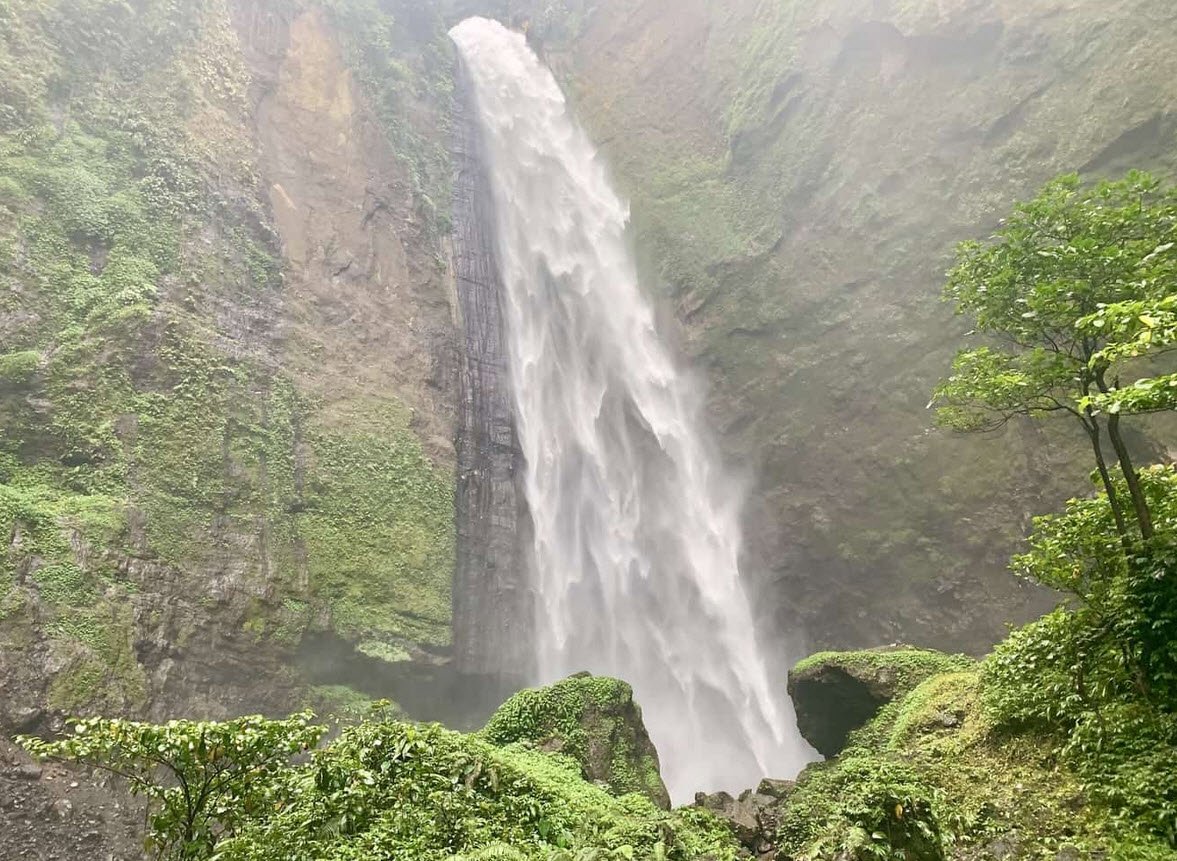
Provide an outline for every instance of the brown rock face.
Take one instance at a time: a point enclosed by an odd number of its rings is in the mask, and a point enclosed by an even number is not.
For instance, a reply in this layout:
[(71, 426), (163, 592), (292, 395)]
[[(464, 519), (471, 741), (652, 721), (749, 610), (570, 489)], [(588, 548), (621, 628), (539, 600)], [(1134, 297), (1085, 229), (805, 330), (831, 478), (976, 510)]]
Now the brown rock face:
[(286, 264), (282, 328), (283, 366), (327, 403), (326, 411), (346, 420), (350, 405), (394, 394), (413, 409), (413, 426), (436, 461), (454, 464), (452, 436), (456, 401), (452, 285), (431, 251), (435, 241), (426, 235), (404, 167), (359, 91), (338, 37), (321, 8), (295, 14), (285, 3), (235, 3), (233, 15), (251, 74), (259, 163)]

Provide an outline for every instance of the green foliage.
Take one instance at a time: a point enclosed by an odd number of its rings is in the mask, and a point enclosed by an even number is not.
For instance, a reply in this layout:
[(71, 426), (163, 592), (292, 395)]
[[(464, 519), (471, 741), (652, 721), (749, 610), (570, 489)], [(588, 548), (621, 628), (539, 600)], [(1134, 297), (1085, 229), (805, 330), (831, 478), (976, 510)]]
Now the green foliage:
[(856, 859), (904, 859), (933, 861), (944, 858), (939, 824), (932, 808), (933, 789), (917, 777), (913, 770), (900, 763), (868, 757), (848, 757), (841, 761), (838, 768), (822, 772), (820, 777), (811, 777), (811, 781), (821, 783), (821, 790), (840, 800), (824, 821), (804, 805), (790, 804), (778, 832), (790, 852), (804, 852), (804, 857), (820, 858), (846, 856)]
[(476, 737), (449, 732), (439, 727), (369, 721), (348, 729), (306, 767), (287, 773), (282, 806), (221, 846), (219, 857), (227, 861), (274, 859), (358, 859), (378, 856), (393, 861), (443, 861), (454, 856), (544, 858), (559, 848), (575, 853), (596, 849), (601, 859), (664, 858), (687, 859), (711, 852), (718, 858), (734, 858), (733, 848), (718, 822), (664, 814), (638, 795), (617, 799), (581, 779), (574, 764), (564, 758), (516, 748), (498, 749)]
[(1067, 176), (1050, 183), (1035, 200), (1019, 205), (991, 243), (962, 243), (946, 289), (946, 297), (955, 302), (959, 313), (976, 318), (978, 331), (1001, 341), (1001, 350), (985, 347), (961, 352), (950, 378), (937, 390), (943, 424), (956, 429), (991, 429), (1018, 415), (1038, 416), (1061, 411), (1085, 417), (1091, 407), (1125, 403), (1140, 381), (1151, 377), (1131, 362), (1166, 346), (1166, 325), (1177, 284), (1177, 195), (1146, 174), (1134, 173), (1122, 180), (1084, 189), (1077, 176)]
[[(1078, 325), (1083, 331), (1091, 333), (1106, 333), (1110, 344), (1095, 358), (1110, 365), (1123, 360), (1155, 360), (1172, 350), (1177, 342), (1177, 292), (1177, 278), (1171, 271), (1177, 269), (1175, 245), (1170, 243), (1160, 247), (1153, 255), (1165, 257), (1169, 271), (1165, 274), (1166, 286), (1154, 293), (1154, 298), (1103, 305), (1095, 314), (1080, 321)], [(1177, 373), (1162, 374), (1140, 378), (1130, 385), (1090, 396), (1082, 405), (1111, 414), (1144, 414), (1177, 409)]]
[[(1141, 828), (1150, 815), (1140, 806), (1117, 814), (1107, 801), (1114, 784), (1099, 773), (1108, 762), (1080, 761), (1068, 754), (1060, 759), (1056, 738), (1030, 727), (998, 721), (990, 707), (989, 666), (981, 674), (977, 669), (933, 675), (904, 697), (888, 704), (870, 724), (852, 735), (844, 752), (837, 759), (807, 768), (781, 812), (778, 838), (782, 856), (807, 861), (972, 857), (995, 840), (1014, 837), (1021, 859), (1053, 859), (1065, 846), (1086, 854), (1103, 854), (1117, 861), (1159, 861), (1172, 856), (1167, 845)], [(1162, 767), (1170, 748), (1152, 748), (1160, 736), (1154, 728), (1129, 744), (1143, 755), (1136, 761), (1140, 785), (1154, 787), (1170, 783), (1168, 776), (1143, 770)]]
[(173, 721), (161, 726), (98, 718), (73, 721), (71, 734), (56, 742), (26, 737), (17, 740), (36, 757), (80, 763), (106, 770), (127, 780), (133, 792), (147, 797), (151, 805), (151, 844), (158, 859), (208, 859), (217, 841), (233, 835), (251, 816), (274, 801), (275, 780), (292, 757), (316, 746), (325, 729), (310, 724), (313, 716), (308, 712), (279, 722), (251, 716), (224, 723)]
[(705, 857), (721, 861), (735, 861), (735, 846), (723, 825), (703, 811), (664, 812), (638, 794), (618, 798), (583, 780), (573, 760), (515, 746), (500, 749), (478, 737), (388, 720), (388, 713), (372, 712), (367, 720), (346, 728), (334, 742), (292, 765), (292, 759), (316, 746), (324, 731), (305, 713), (280, 722), (250, 717), (223, 723), (173, 721), (161, 726), (97, 719), (72, 722), (73, 734), (53, 743), (26, 737), (19, 741), (35, 755), (92, 765), (121, 775), (152, 802), (151, 837), (157, 858), (232, 861), (322, 861), (379, 857), (393, 861), (447, 861), (452, 858), (566, 859), (570, 861), (683, 861)]
[(1144, 843), (1158, 839), (1177, 850), (1177, 785), (1172, 764), (1177, 758), (1177, 716), (1169, 709), (1157, 706), (1140, 697), (1128, 665), (1118, 646), (1080, 614), (1059, 610), (1044, 619), (1014, 633), (985, 664), (985, 704), (999, 723), (1023, 732), (1037, 729), (1048, 733), (1057, 751), (1084, 781), (1089, 796), (1109, 811), (1122, 840)]
[(1014, 560), (1014, 568), (1022, 575), (1076, 597), (1073, 608), (1060, 608), (1040, 621), (1013, 633), (985, 663), (985, 703), (1001, 725), (1050, 733), (1061, 756), (1084, 778), (1091, 796), (1109, 810), (1121, 832), (1129, 835), (1136, 829), (1177, 849), (1177, 785), (1171, 763), (1177, 759), (1177, 658), (1177, 587), (1172, 576), (1177, 567), (1177, 473), (1170, 467), (1155, 467), (1141, 473), (1141, 482), (1155, 516), (1156, 534), (1147, 544), (1126, 556), (1118, 540), (1107, 495), (1070, 502), (1065, 514), (1037, 519), (1030, 551)]
[[(1014, 570), (1023, 576), (1078, 598), (1078, 605), (1067, 615), (1068, 634), (1059, 629), (1060, 642), (1078, 649), (1074, 657), (1083, 661), (1072, 670), (1078, 686), (1096, 684), (1105, 669), (1121, 680), (1120, 686), (1160, 705), (1177, 700), (1177, 656), (1171, 646), (1177, 639), (1177, 588), (1171, 574), (1177, 567), (1177, 470), (1160, 465), (1141, 472), (1140, 481), (1156, 522), (1157, 533), (1145, 546), (1126, 556), (1117, 539), (1107, 495), (1071, 501), (1062, 515), (1037, 518), (1029, 552), (1014, 559)], [(1109, 679), (1098, 683), (1097, 701), (1116, 692)]]
[(932, 674), (926, 682), (888, 704), (869, 725), (852, 734), (846, 748), (837, 759), (812, 766), (803, 773), (780, 817), (778, 836), (783, 856), (811, 861), (838, 858), (865, 859), (942, 859), (956, 836), (962, 811), (972, 803), (971, 799), (943, 791), (943, 775), (928, 767), (940, 758), (923, 748), (927, 736), (937, 737), (933, 726), (941, 708), (941, 698), (959, 700), (975, 680), (975, 671), (948, 671)]
[[(1084, 188), (1075, 175), (1054, 181), (1032, 202), (1020, 205), (991, 243), (962, 244), (945, 295), (976, 320), (978, 329), (1003, 345), (964, 350), (938, 393), (941, 423), (958, 430), (994, 429), (1016, 416), (1071, 415), (1081, 423), (1091, 442), (1102, 494), (1069, 502), (1064, 514), (1037, 518), (1028, 552), (1012, 560), (1016, 574), (1069, 595), (1074, 603), (1011, 635), (984, 664), (984, 703), (996, 726), (1018, 733), (1043, 733), (1045, 742), (1084, 783), (1085, 794), (1109, 817), (1108, 837), (1118, 857), (1160, 857), (1160, 846), (1177, 849), (1177, 784), (1172, 780), (1177, 696), (1177, 588), (1177, 474), (1170, 466), (1139, 470), (1133, 464), (1119, 424), (1124, 416), (1177, 407), (1177, 383), (1164, 369), (1177, 329), (1177, 193), (1145, 174), (1133, 173), (1123, 180)], [(1110, 469), (1102, 453), (1105, 438), (1111, 440), (1120, 468)], [(1133, 525), (1129, 527), (1125, 500), (1131, 500)]]

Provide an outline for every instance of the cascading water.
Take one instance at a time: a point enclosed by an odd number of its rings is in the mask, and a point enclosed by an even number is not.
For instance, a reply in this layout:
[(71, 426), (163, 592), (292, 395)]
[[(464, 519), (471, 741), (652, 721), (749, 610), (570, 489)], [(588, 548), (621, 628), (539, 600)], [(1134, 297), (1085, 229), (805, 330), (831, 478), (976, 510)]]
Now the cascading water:
[(754, 638), (751, 608), (739, 578), (739, 499), (700, 434), (700, 399), (657, 336), (652, 309), (642, 295), (625, 236), (629, 211), (615, 193), (591, 142), (575, 122), (553, 76), (518, 34), (488, 19), (471, 18), (451, 31), (472, 80), (492, 187), (519, 440), (527, 464), (525, 489), (534, 529), (533, 554), (539, 682), (548, 682), (580, 670), (622, 677), (633, 684), (661, 758), (668, 788), (679, 803), (696, 790), (741, 790), (767, 775), (790, 776), (809, 758), (779, 680), (772, 684)]

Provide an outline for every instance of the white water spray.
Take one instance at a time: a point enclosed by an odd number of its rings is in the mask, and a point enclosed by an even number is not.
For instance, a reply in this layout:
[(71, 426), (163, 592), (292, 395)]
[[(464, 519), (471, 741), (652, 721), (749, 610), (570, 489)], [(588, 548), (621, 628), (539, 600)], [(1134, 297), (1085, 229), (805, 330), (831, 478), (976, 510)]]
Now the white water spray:
[(539, 681), (547, 683), (582, 669), (631, 681), (660, 755), (668, 788), (679, 804), (697, 790), (741, 790), (768, 776), (792, 776), (810, 756), (798, 735), (782, 678), (770, 680), (754, 638), (752, 615), (738, 572), (740, 500), (701, 437), (700, 399), (657, 336), (652, 310), (639, 289), (636, 269), (625, 240), (629, 209), (614, 192), (591, 141), (575, 122), (553, 76), (528, 47), (524, 37), (490, 20), (472, 17), (451, 32), (472, 78), (494, 198), (519, 439), (527, 464), (525, 491), (533, 522)]

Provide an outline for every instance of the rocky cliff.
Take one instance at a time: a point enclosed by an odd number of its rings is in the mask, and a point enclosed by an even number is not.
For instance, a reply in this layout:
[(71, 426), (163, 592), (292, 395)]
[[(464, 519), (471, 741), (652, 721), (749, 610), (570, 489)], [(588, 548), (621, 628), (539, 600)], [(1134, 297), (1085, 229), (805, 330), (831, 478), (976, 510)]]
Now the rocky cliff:
[(448, 195), (448, 89), (452, 62), (435, 18), (397, 20), (359, 3), (327, 9), (309, 3), (19, 2), (1, 3), (0, 222), (0, 535), (0, 726), (31, 727), (59, 711), (215, 715), (286, 707), (319, 694), (307, 685), (347, 680), (395, 695), (401, 677), (448, 661), (454, 554), (454, 427), (458, 386), (453, 293), (439, 199)]
[[(978, 651), (992, 644), (1006, 618), (1028, 616), (1041, 604), (1007, 576), (1005, 564), (1033, 513), (1052, 510), (1084, 487), (1083, 463), (1072, 456), (1080, 440), (1036, 426), (1015, 426), (995, 438), (960, 438), (936, 431), (925, 404), (966, 333), (937, 296), (956, 241), (986, 236), (1010, 205), (1059, 172), (1108, 174), (1139, 166), (1170, 175), (1177, 166), (1177, 12), (1167, 0), (947, 0), (924, 3), (878, 0), (827, 3), (679, 0), (566, 0), (534, 15), (533, 36), (563, 73), (581, 116), (603, 146), (632, 203), (635, 242), (650, 286), (666, 299), (668, 325), (710, 384), (712, 417), (732, 462), (746, 470), (755, 488), (746, 518), (750, 571), (758, 572), (772, 630), (803, 629), (817, 645), (863, 645), (900, 639)], [(1170, 419), (1157, 438), (1173, 438)]]
[(509, 372), (504, 289), (499, 269), (492, 198), (472, 85), (464, 68), (459, 68), (454, 106), (453, 155), (454, 172), (453, 247), (463, 351), (457, 436), (458, 464), (457, 495), (458, 555), (454, 581), (454, 650), (456, 667), (464, 675), (484, 677), (504, 694), (522, 687), (530, 679), (534, 664), (533, 601), (525, 550), (529, 542), (529, 519), (523, 485), (523, 458), (516, 435), (514, 401)]
[(1027, 520), (1083, 486), (1067, 435), (1016, 426), (997, 439), (960, 439), (931, 430), (927, 393), (965, 333), (935, 297), (954, 242), (985, 233), (1008, 204), (1063, 169), (1109, 174), (1130, 166), (1174, 170), (1177, 15), (1164, 0), (869, 2), (566, 0), (557, 3), (439, 2), (0, 0), (0, 724), (29, 728), (68, 710), (219, 716), (302, 701), (390, 693), (430, 716), (456, 697), (454, 668), (477, 674), (519, 665), (526, 637), (506, 623), (529, 605), (514, 556), (527, 527), (518, 492), (493, 290), (468, 124), (454, 108), (454, 61), (444, 28), (465, 13), (492, 13), (518, 21), (555, 65), (633, 202), (634, 237), (649, 287), (665, 300), (666, 327), (710, 384), (712, 419), (728, 455), (755, 487), (745, 521), (765, 626), (840, 647), (899, 639), (978, 651), (993, 642), (1005, 618), (1030, 614), (1039, 598), (1014, 586), (1003, 567)]

